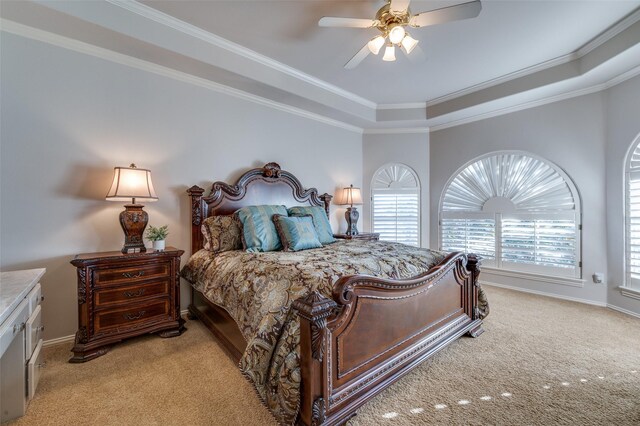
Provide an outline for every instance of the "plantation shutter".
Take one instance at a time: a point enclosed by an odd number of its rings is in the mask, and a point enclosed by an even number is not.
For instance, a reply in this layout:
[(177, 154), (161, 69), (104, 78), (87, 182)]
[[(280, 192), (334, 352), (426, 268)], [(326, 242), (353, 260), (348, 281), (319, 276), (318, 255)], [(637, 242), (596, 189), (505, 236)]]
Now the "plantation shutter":
[[(475, 253), (484, 257), (485, 265), (507, 269), (578, 277), (580, 273), (580, 218), (573, 185), (565, 174), (544, 160), (523, 153), (505, 152), (483, 156), (464, 168), (452, 178), (443, 195), (440, 213), (440, 245), (443, 250)], [(637, 274), (640, 281), (640, 184), (638, 184), (638, 194)]]
[(640, 146), (637, 146), (633, 152), (629, 161), (627, 174), (626, 213), (626, 243), (627, 283), (628, 287), (640, 288)]
[(446, 251), (459, 251), (481, 255), (484, 261), (490, 261), (495, 259), (495, 220), (492, 218), (446, 218), (442, 220), (441, 230), (442, 238), (442, 249)]
[(398, 164), (390, 164), (380, 169), (374, 176), (372, 184), (372, 231), (380, 234), (380, 240), (397, 242), (416, 246), (420, 246), (420, 190), (417, 177), (413, 171), (406, 166)]
[(388, 241), (393, 241), (416, 246), (419, 246), (419, 194), (415, 191), (405, 192), (378, 190), (373, 193), (373, 226), (374, 232), (380, 233), (380, 239)]
[(552, 268), (574, 269), (577, 263), (576, 240), (576, 218), (562, 219), (558, 217), (549, 219), (532, 217), (533, 218), (515, 218), (503, 219), (502, 224), (501, 250), (502, 256), (502, 266), (507, 267), (509, 263), (522, 264), (530, 264)]

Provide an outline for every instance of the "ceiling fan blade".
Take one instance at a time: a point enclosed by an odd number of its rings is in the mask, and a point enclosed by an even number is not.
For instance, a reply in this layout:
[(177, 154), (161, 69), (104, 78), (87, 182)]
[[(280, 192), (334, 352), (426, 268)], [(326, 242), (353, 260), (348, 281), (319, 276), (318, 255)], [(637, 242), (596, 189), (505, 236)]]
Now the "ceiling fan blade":
[(476, 0), (470, 2), (416, 14), (409, 20), (409, 25), (415, 27), (422, 27), (440, 24), (457, 20), (473, 18), (478, 16), (482, 9), (481, 0)]
[(357, 53), (345, 64), (344, 68), (348, 69), (352, 69), (359, 65), (369, 54), (370, 52), (368, 45), (369, 44), (365, 44), (363, 48)]
[(332, 17), (324, 17), (319, 20), (318, 25), (321, 27), (337, 27), (360, 28), (367, 28), (374, 27), (377, 21), (369, 19), (352, 18)]
[(401, 13), (405, 12), (408, 8), (409, 6), (410, 0), (391, 0), (390, 6), (390, 10), (394, 13)]
[(409, 55), (404, 48), (401, 48), (401, 49), (412, 63), (415, 64), (419, 64), (423, 63), (427, 61), (426, 55), (419, 45), (416, 45), (413, 49)]

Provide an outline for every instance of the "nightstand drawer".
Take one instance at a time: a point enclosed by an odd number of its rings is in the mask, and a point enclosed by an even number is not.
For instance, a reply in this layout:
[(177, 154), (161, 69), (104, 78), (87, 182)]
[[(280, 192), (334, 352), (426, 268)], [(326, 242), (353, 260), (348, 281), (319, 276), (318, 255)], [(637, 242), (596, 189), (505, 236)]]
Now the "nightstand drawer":
[(171, 270), (171, 263), (167, 261), (165, 262), (159, 262), (147, 263), (136, 265), (128, 265), (123, 267), (119, 267), (100, 269), (95, 269), (93, 277), (95, 287), (116, 285), (118, 284), (136, 282), (153, 278), (168, 277)]
[(114, 288), (95, 290), (95, 307), (99, 308), (131, 302), (136, 302), (157, 296), (169, 296), (171, 281), (167, 278), (137, 285)]
[(128, 328), (139, 328), (143, 323), (148, 322), (153, 323), (160, 319), (170, 320), (170, 299), (163, 298), (144, 304), (138, 304), (134, 306), (128, 306), (125, 308), (107, 310), (95, 313), (94, 335), (111, 331), (123, 331)]

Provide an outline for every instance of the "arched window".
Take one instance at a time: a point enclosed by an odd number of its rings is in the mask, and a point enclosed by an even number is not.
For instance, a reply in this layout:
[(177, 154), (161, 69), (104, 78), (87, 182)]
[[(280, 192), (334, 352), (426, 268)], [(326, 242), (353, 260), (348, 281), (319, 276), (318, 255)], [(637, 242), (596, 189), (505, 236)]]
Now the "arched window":
[(640, 289), (640, 135), (638, 137), (631, 146), (625, 162), (625, 239), (626, 281), (625, 286)]
[(371, 198), (372, 202), (372, 216), (373, 232), (380, 233), (381, 240), (398, 242), (416, 246), (420, 246), (420, 184), (416, 173), (406, 165), (400, 164), (387, 164), (379, 169), (374, 175), (371, 186), (372, 190)]
[(467, 164), (454, 175), (446, 186), (441, 199), (440, 212), (440, 245), (443, 250), (472, 252), (483, 256), (483, 265), (504, 269), (553, 275), (580, 277), (580, 202), (577, 190), (569, 177), (555, 165), (539, 157), (523, 152), (504, 151), (485, 155)]

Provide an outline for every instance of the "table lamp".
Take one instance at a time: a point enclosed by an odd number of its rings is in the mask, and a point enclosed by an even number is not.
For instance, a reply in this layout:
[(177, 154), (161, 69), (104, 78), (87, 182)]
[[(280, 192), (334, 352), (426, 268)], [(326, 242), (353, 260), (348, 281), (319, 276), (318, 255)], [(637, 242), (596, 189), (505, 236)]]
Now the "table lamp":
[(361, 205), (363, 202), (360, 188), (353, 187), (351, 184), (350, 187), (344, 188), (340, 205), (349, 205), (345, 213), (345, 218), (347, 222), (347, 228), (346, 235), (358, 235), (357, 223), (359, 218), (359, 214), (356, 207), (353, 205)]
[(131, 200), (131, 204), (125, 204), (125, 210), (120, 213), (120, 223), (125, 235), (125, 241), (121, 253), (141, 252), (145, 252), (146, 250), (143, 240), (143, 234), (148, 222), (148, 215), (143, 209), (144, 205), (135, 203), (141, 200), (150, 202), (159, 200), (152, 184), (150, 170), (137, 168), (133, 163), (128, 167), (115, 167), (113, 182), (105, 200), (114, 201), (127, 201)]

